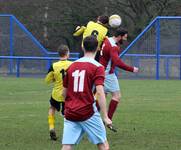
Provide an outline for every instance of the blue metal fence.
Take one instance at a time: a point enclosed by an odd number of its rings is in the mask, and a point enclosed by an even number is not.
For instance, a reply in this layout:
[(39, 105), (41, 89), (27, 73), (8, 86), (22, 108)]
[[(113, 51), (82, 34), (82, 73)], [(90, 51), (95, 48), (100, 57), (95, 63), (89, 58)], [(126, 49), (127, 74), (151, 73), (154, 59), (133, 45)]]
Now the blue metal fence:
[[(16, 73), (16, 76), (19, 77), (23, 69), (25, 73), (26, 71), (31, 70), (35, 72), (39, 69), (39, 72), (45, 73), (49, 67), (51, 62), (58, 59), (58, 53), (56, 52), (51, 52), (46, 50), (31, 33), (26, 28), (15, 16), (7, 14), (2, 14), (4, 15), (0, 15), (0, 41), (1, 39), (0, 46), (0, 73), (11, 75)], [(71, 60), (75, 60), (79, 57), (79, 53), (70, 53)], [(34, 71), (33, 68), (37, 68)], [(40, 60), (45, 60), (41, 62)], [(33, 63), (31, 62), (34, 61)]]
[[(175, 64), (177, 68), (179, 71), (179, 78), (181, 81), (181, 16), (158, 16), (132, 41), (129, 45), (120, 55), (120, 57), (126, 56), (125, 57), (125, 58), (130, 55), (126, 55), (124, 54), (135, 54), (135, 58), (139, 54), (143, 54), (146, 58), (148, 54), (149, 55), (154, 54), (155, 60), (155, 79), (158, 80), (163, 76), (159, 74), (161, 69), (162, 69), (160, 65), (160, 60), (163, 55), (161, 54), (166, 54), (163, 56), (168, 58), (168, 59), (174, 55), (175, 58), (179, 59), (179, 63)], [(147, 41), (153, 46), (151, 46), (151, 51), (149, 48), (146, 44), (146, 40)], [(169, 62), (170, 61), (167, 61), (168, 65), (167, 66), (168, 70)], [(140, 48), (140, 45), (142, 45), (143, 49)], [(169, 47), (169, 52), (168, 50), (166, 51), (167, 48)], [(167, 73), (167, 79), (169, 78)], [(150, 35), (146, 34), (150, 33)]]
[[(21, 67), (20, 68), (21, 61), (26, 60), (27, 60), (31, 63), (32, 60), (38, 60), (36, 61), (46, 60), (48, 65), (47, 67), (46, 67), (48, 71), (48, 69), (50, 66), (52, 62), (52, 60), (56, 60), (55, 61), (59, 60), (59, 57), (31, 57), (15, 56), (0, 56), (0, 59), (4, 59), (15, 60), (16, 63), (15, 64), (16, 68), (15, 66), (16, 70), (15, 71), (16, 77), (20, 77)], [(69, 60), (73, 61), (77, 59), (76, 57), (70, 57)]]
[[(50, 66), (52, 62), (52, 61), (56, 61), (60, 58), (58, 57), (32, 57), (14, 56), (0, 56), (0, 60), (5, 59), (16, 61), (14, 62), (15, 66), (15, 70), (13, 71), (16, 76), (16, 77), (20, 77), (22, 71), (21, 70), (23, 63), (21, 63), (25, 60), (29, 62), (30, 64), (33, 60), (38, 61), (46, 61), (48, 66), (46, 66), (46, 70), (42, 72), (42, 76)], [(176, 55), (160, 55), (160, 58), (164, 60), (164, 65), (163, 69), (165, 73), (165, 79), (174, 78), (179, 78), (179, 77), (178, 73), (173, 75), (174, 74), (171, 74), (172, 65), (171, 62), (172, 59), (180, 59), (180, 56)], [(135, 54), (127, 54), (124, 56), (132, 58), (133, 62), (137, 66), (141, 68), (141, 61), (144, 59), (149, 60), (147, 59), (152, 59), (156, 57), (155, 55), (136, 54)], [(136, 76), (137, 78), (141, 77), (144, 78), (147, 76), (143, 74), (137, 74)], [(69, 59), (73, 61), (75, 60), (78, 59), (74, 57)], [(143, 69), (142, 71), (144, 71)], [(149, 78), (151, 78), (150, 76)], [(128, 77), (128, 74), (127, 75)]]
[[(152, 78), (158, 79), (162, 78), (167, 79), (181, 79), (181, 16), (166, 17), (162, 17), (158, 16), (139, 34), (123, 52), (120, 56), (129, 64), (138, 66), (141, 68), (141, 72), (136, 75), (121, 71), (123, 78)], [(0, 74), (12, 74), (18, 77), (26, 73), (38, 73), (45, 74), (51, 63), (52, 62), (58, 60), (58, 54), (55, 52), (51, 52), (47, 51), (25, 27), (25, 26), (18, 21), (13, 15), (0, 15)], [(79, 53), (70, 53), (71, 60), (75, 60), (79, 57)]]

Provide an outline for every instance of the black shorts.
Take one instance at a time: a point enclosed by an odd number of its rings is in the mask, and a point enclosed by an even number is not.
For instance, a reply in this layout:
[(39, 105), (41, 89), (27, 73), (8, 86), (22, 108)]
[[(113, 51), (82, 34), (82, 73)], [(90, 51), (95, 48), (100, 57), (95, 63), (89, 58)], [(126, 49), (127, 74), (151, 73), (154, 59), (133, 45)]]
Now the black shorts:
[(50, 100), (50, 105), (53, 107), (59, 112), (61, 108), (61, 112), (63, 116), (64, 114), (64, 102), (59, 102), (55, 100), (51, 97)]

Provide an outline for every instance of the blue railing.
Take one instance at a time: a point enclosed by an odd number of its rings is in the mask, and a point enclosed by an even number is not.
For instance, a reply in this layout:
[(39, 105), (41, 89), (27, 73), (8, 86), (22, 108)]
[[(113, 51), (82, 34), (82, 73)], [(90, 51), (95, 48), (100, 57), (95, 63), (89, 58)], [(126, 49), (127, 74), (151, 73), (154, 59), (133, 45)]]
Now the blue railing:
[[(11, 15), (0, 15), (1, 16), (9, 16), (10, 18), (10, 54), (13, 54), (13, 28), (12, 24), (14, 20), (18, 26), (27, 34), (30, 39), (32, 39), (32, 40), (42, 51), (45, 55), (46, 56), (50, 55), (54, 55), (58, 54), (57, 52), (53, 52), (49, 51), (41, 45), (37, 39), (31, 34), (31, 32), (26, 29), (26, 28), (15, 16)], [(75, 55), (75, 57), (78, 57), (79, 55), (79, 53), (71, 53), (71, 55)]]
[[(15, 60), (16, 62), (16, 69), (15, 74), (16, 72), (16, 77), (20, 77), (21, 71), (20, 67), (21, 61), (26, 60), (39, 60), (37, 61), (43, 60), (47, 60), (48, 67), (47, 65), (46, 70), (50, 67), (52, 60), (59, 60), (59, 57), (31, 57), (15, 56), (0, 56), (0, 59), (4, 59)], [(159, 56), (165, 60), (165, 61), (166, 79), (169, 79), (170, 69), (170, 59), (175, 58), (180, 58), (180, 56), (178, 55), (161, 55)], [(137, 67), (138, 66), (139, 68), (140, 64), (140, 59), (141, 61), (142, 57), (147, 58), (155, 58), (156, 56), (155, 54), (151, 55), (139, 54), (125, 54), (126, 57), (130, 57), (135, 59), (135, 61), (134, 61)], [(73, 61), (77, 59), (78, 58), (72, 57), (68, 59)]]
[[(6, 35), (9, 35), (9, 46), (7, 45), (9, 51), (7, 53), (10, 55), (8, 56), (1, 56), (1, 59), (10, 59), (9, 64), (9, 72), (12, 73), (13, 71), (13, 60), (17, 60), (18, 63), (23, 59), (27, 59), (29, 60), (36, 59), (36, 60), (40, 59), (50, 60), (57, 59), (58, 53), (56, 52), (51, 52), (49, 51), (41, 45), (39, 41), (32, 35), (30, 31), (28, 31), (24, 25), (14, 16), (9, 14), (0, 14), (0, 17), (7, 17), (7, 19), (6, 20), (10, 23), (6, 23), (8, 24), (6, 29), (10, 30), (8, 31), (10, 32)], [(30, 41), (31, 41), (36, 45), (36, 49), (38, 49), (42, 55), (44, 57), (32, 57), (31, 55), (29, 56), (24, 57), (20, 56), (13, 56), (15, 55), (15, 51), (14, 46), (15, 41), (14, 37), (15, 33), (15, 27), (14, 25), (22, 31), (26, 36), (26, 38), (30, 39)], [(74, 60), (78, 58), (79, 57), (79, 53), (70, 53), (71, 59), (72, 60)], [(47, 69), (50, 65), (50, 61), (47, 61)], [(33, 51), (34, 50), (30, 48), (29, 50)], [(2, 49), (1, 49), (2, 51), (4, 50)], [(2, 54), (0, 54), (0, 55), (4, 55)], [(19, 69), (19, 67), (16, 68)], [(19, 71), (16, 72), (19, 73)], [(9, 24), (9, 28), (8, 26)], [(18, 64), (16, 65), (18, 66)], [(17, 76), (19, 76), (18, 74)], [(56, 58), (53, 58), (54, 57)]]
[[(47, 63), (46, 70), (48, 70), (52, 62), (50, 61), (54, 60), (58, 60), (61, 58), (57, 57), (31, 57), (17, 56), (0, 56), (0, 59), (4, 59), (15, 60), (16, 62), (16, 77), (20, 77), (20, 72), (21, 72), (20, 68), (20, 64), (22, 60), (39, 60), (37, 61), (43, 60), (47, 60)], [(70, 57), (69, 60), (73, 61), (79, 59), (75, 57)]]
[[(21, 61), (24, 60), (47, 60), (46, 64), (46, 68), (48, 68), (49, 67), (52, 60), (56, 60), (60, 59), (57, 56), (59, 55), (55, 52), (51, 52), (49, 51), (41, 45), (35, 37), (26, 29), (24, 25), (17, 20), (17, 18), (12, 15), (6, 14), (2, 14), (4, 15), (0, 15), (0, 17), (9, 17), (9, 24), (8, 22), (9, 28), (9, 39), (8, 54), (10, 54), (10, 56), (0, 56), (0, 59), (9, 59), (9, 72), (13, 72), (13, 62), (14, 64), (13, 60), (16, 60), (16, 76), (19, 77), (21, 72), (21, 68), (18, 66), (21, 66)], [(136, 57), (138, 60), (137, 64), (139, 65), (139, 59), (141, 59), (141, 57), (151, 58), (152, 57), (156, 58), (155, 73), (155, 79), (159, 80), (160, 76), (159, 72), (160, 66), (160, 58), (164, 58), (166, 61), (165, 69), (167, 73), (166, 74), (167, 78), (169, 78), (170, 59), (172, 58), (176, 58), (180, 60), (180, 80), (181, 78), (181, 41), (179, 44), (179, 55), (161, 55), (160, 50), (161, 52), (160, 41), (160, 20), (165, 19), (179, 19), (180, 21), (180, 39), (181, 37), (181, 16), (170, 16), (162, 17), (158, 16), (137, 36), (125, 50), (121, 53), (120, 57), (126, 56), (131, 57)], [(42, 57), (22, 56), (12, 56), (15, 54), (16, 50), (14, 47), (15, 40), (14, 37), (15, 33), (14, 24), (16, 24), (18, 28), (20, 28), (26, 35), (36, 46), (38, 48), (42, 55)], [(155, 54), (151, 55), (139, 54), (126, 54), (130, 52), (129, 51), (135, 44), (151, 27), (154, 27), (156, 32), (155, 45)], [(78, 59), (79, 55), (79, 53), (71, 53), (71, 59), (74, 60)]]
[(155, 54), (156, 60), (156, 80), (159, 80), (160, 76), (159, 72), (160, 66), (160, 56), (161, 58), (160, 51), (160, 20), (166, 19), (171, 20), (180, 20), (180, 37), (178, 38), (180, 38), (179, 42), (180, 40), (179, 47), (179, 55), (178, 55), (180, 59), (180, 81), (181, 79), (181, 16), (159, 16), (157, 17), (152, 21), (150, 23), (138, 36), (134, 39), (120, 55), (120, 57), (123, 57), (126, 53), (130, 52), (129, 51), (135, 44), (149, 29), (155, 25), (156, 29), (156, 42), (155, 40), (156, 44), (155, 43), (156, 47), (156, 56)]

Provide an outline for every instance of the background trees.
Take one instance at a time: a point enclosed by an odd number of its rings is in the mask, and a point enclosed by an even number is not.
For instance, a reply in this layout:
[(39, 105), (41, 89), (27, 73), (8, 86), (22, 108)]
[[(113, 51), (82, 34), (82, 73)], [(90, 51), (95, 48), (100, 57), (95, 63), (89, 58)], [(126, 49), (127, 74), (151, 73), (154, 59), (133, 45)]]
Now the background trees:
[(56, 51), (56, 49), (60, 43), (64, 43), (69, 45), (72, 51), (79, 51), (80, 39), (74, 38), (72, 34), (76, 26), (86, 24), (90, 20), (95, 20), (98, 15), (104, 14), (108, 15), (115, 14), (119, 14), (123, 19), (122, 26), (127, 28), (130, 34), (131, 40), (141, 32), (149, 22), (159, 15), (170, 16), (181, 15), (181, 0), (117, 0), (76, 0), (78, 1), (70, 0), (22, 0), (15, 0), (0, 0), (0, 13), (7, 13), (15, 15), (40, 42), (48, 49), (52, 51)]

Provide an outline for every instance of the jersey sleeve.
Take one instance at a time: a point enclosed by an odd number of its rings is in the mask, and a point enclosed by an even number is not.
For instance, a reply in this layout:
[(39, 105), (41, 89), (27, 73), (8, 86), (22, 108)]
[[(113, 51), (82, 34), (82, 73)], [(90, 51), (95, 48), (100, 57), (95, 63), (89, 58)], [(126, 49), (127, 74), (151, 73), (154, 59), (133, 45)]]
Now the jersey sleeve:
[(54, 70), (53, 69), (53, 65), (51, 65), (45, 78), (45, 82), (48, 84), (54, 82), (55, 81), (53, 72)]
[(102, 66), (101, 66), (97, 68), (95, 74), (93, 81), (94, 81), (95, 86), (100, 85), (104, 85), (105, 73), (104, 67)]
[(82, 27), (78, 26), (75, 31), (74, 30), (73, 36), (78, 36), (82, 35), (84, 31), (86, 28), (85, 26), (80, 26)]
[(118, 54), (119, 49), (117, 47), (113, 47), (111, 50), (111, 62), (112, 60), (113, 64), (116, 64), (114, 65), (124, 70), (128, 71), (133, 72), (134, 68), (133, 67), (126, 64), (121, 60)]

